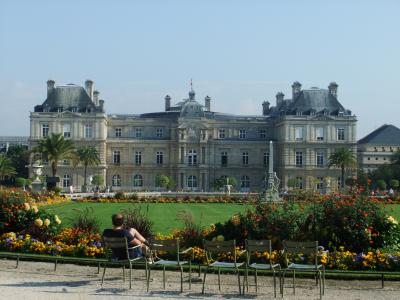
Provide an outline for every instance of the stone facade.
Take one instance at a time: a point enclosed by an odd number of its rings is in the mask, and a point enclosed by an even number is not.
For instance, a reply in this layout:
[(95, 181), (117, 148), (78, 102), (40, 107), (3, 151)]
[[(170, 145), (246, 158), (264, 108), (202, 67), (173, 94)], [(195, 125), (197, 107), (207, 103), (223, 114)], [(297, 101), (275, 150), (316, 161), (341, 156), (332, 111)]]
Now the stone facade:
[(365, 172), (369, 173), (375, 170), (380, 166), (384, 164), (389, 163), (394, 152), (400, 151), (400, 129), (394, 126), (389, 124), (385, 124), (380, 127), (358, 141), (357, 158), (359, 167)]
[[(337, 86), (334, 82), (326, 89), (312, 88), (308, 90), (301, 90), (301, 86), (297, 81), (293, 85), (293, 99), (285, 99), (282, 93), (277, 94), (276, 106), (272, 106), (267, 102), (262, 103), (261, 115), (252, 116), (225, 114), (211, 111), (212, 100), (209, 96), (205, 97), (203, 105), (196, 101), (194, 91), (190, 90), (188, 98), (171, 106), (171, 97), (167, 95), (164, 100), (165, 111), (135, 115), (107, 115), (104, 110), (104, 101), (99, 99), (99, 93), (93, 90), (93, 82), (86, 81), (85, 88), (75, 85), (59, 86), (55, 87), (54, 81), (48, 81), (48, 96), (44, 103), (35, 107), (35, 111), (31, 113), (31, 123), (30, 146), (33, 147), (37, 141), (52, 132), (63, 133), (65, 137), (73, 139), (77, 145), (90, 144), (95, 145), (101, 153), (101, 165), (90, 168), (90, 175), (100, 174), (106, 178), (106, 185), (116, 190), (150, 190), (157, 189), (155, 179), (158, 174), (171, 176), (174, 180), (178, 190), (210, 191), (215, 180), (223, 176), (234, 176), (238, 183), (235, 189), (243, 191), (258, 191), (263, 188), (265, 172), (268, 162), (269, 140), (273, 140), (275, 145), (274, 158), (275, 171), (282, 182), (282, 188), (287, 189), (289, 179), (296, 178), (298, 186), (304, 188), (315, 187), (315, 177), (319, 180), (318, 188), (323, 189), (325, 177), (339, 178), (340, 170), (327, 168), (327, 161), (330, 154), (340, 147), (351, 147), (355, 152), (356, 142), (356, 118), (337, 101)], [(74, 168), (67, 162), (61, 163), (58, 173), (65, 188), (70, 184), (80, 187), (83, 183), (83, 167)], [(45, 173), (50, 173), (50, 169), (44, 169)]]

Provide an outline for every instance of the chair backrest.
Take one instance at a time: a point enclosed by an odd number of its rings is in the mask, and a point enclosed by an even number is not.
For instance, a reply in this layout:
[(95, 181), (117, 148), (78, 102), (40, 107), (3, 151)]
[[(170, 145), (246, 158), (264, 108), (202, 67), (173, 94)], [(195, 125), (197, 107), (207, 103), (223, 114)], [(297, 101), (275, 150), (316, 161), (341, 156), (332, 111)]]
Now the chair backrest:
[(172, 239), (170, 240), (152, 240), (149, 242), (151, 250), (157, 252), (159, 251), (173, 253), (177, 255), (177, 261), (181, 260), (180, 259), (179, 255), (180, 249), (179, 239)]
[(263, 253), (266, 252), (269, 254), (269, 258), (267, 259), (271, 264), (270, 256), (272, 252), (272, 245), (271, 240), (249, 240), (245, 239), (245, 244), (247, 252), (247, 260), (249, 264), (251, 257), (252, 253), (257, 252)]
[(236, 241), (234, 240), (222, 241), (213, 241), (203, 240), (203, 244), (206, 255), (207, 262), (208, 261), (209, 261), (213, 253), (230, 252), (233, 256), (234, 263), (236, 264)]
[(103, 236), (103, 240), (105, 247), (109, 248), (112, 250), (117, 250), (121, 249), (121, 251), (126, 252), (126, 257), (129, 258), (128, 247), (127, 237), (111, 237)]
[(319, 263), (318, 262), (318, 241), (289, 241), (285, 241), (284, 239), (283, 244), (284, 252), (286, 259), (288, 253), (295, 254), (299, 254), (301, 253), (307, 255), (315, 255), (315, 264)]

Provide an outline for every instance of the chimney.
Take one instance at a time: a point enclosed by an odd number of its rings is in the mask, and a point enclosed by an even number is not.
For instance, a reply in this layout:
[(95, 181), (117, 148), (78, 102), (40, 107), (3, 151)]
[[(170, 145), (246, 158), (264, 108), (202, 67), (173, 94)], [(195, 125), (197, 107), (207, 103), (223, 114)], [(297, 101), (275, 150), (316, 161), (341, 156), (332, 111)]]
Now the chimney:
[(93, 93), (93, 101), (95, 105), (95, 106), (99, 106), (99, 93), (100, 95), (99, 91), (95, 90)]
[(91, 100), (92, 99), (93, 101), (93, 81), (91, 80), (86, 80), (85, 83), (85, 88), (87, 93)]
[(169, 111), (171, 106), (171, 97), (168, 95), (166, 95), (164, 99), (165, 99), (165, 111)]
[(99, 106), (102, 112), (104, 112), (104, 100), (99, 100)]
[(282, 106), (282, 104), (284, 100), (284, 94), (282, 92), (278, 92), (276, 95), (276, 105), (278, 108), (281, 104)]
[(55, 85), (55, 81), (50, 79), (50, 80), (47, 81), (47, 97), (49, 97), (49, 96), (53, 90)]
[(333, 97), (337, 98), (337, 94), (338, 84), (335, 82), (331, 82), (328, 87), (329, 92)]
[(208, 96), (208, 94), (205, 98), (205, 105), (206, 111), (210, 112), (211, 111), (210, 107), (211, 109), (211, 97)]
[(300, 93), (301, 91), (301, 84), (299, 82), (295, 81), (292, 86), (292, 101), (294, 101)]
[(265, 101), (262, 103), (263, 113), (264, 116), (269, 114), (269, 109), (270, 103), (267, 101)]

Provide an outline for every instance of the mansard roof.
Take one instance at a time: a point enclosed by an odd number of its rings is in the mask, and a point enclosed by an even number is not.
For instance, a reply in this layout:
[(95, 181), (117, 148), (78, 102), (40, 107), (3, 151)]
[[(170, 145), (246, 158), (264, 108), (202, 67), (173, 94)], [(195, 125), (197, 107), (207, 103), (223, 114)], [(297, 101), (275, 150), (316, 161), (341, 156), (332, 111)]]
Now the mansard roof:
[(95, 105), (83, 87), (72, 84), (67, 84), (69, 85), (58, 86), (52, 89), (49, 94), (46, 100), (42, 104), (35, 107), (35, 111), (56, 112), (60, 110), (75, 110), (78, 112), (97, 111), (101, 111), (101, 109)]
[(351, 111), (345, 109), (340, 103), (335, 96), (332, 95), (327, 89), (311, 88), (312, 89), (301, 90), (298, 94), (294, 99), (286, 99), (280, 102), (276, 107), (272, 107), (270, 113), (272, 116), (285, 115), (313, 115), (317, 114), (330, 115), (337, 115), (341, 114), (346, 115), (351, 115)]
[(389, 124), (386, 124), (373, 131), (363, 138), (358, 141), (358, 144), (363, 144), (384, 145), (396, 145), (396, 146), (400, 145), (400, 129), (393, 125)]

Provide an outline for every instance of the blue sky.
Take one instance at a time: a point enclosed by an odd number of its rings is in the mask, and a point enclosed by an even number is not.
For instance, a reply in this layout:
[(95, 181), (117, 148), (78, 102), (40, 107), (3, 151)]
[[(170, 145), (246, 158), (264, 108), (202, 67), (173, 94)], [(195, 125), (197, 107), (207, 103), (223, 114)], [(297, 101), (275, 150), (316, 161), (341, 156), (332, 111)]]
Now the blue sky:
[(289, 98), (293, 81), (300, 81), (304, 88), (317, 87), (326, 88), (332, 80), (339, 84), (338, 94), (340, 102), (358, 116), (358, 139), (387, 122), (400, 127), (400, 17), (400, 1), (221, 1), (40, 1), (12, 1), (0, 0), (0, 135), (29, 135), (29, 111), (45, 100), (47, 79), (53, 79), (58, 84), (73, 83), (83, 85), (86, 79), (93, 80), (103, 99), (108, 113), (138, 113), (160, 111), (164, 108), (164, 96), (169, 93), (174, 104), (187, 96), (191, 77), (197, 100), (201, 103), (207, 94), (212, 98), (211, 106), (214, 111), (242, 114), (261, 114), (261, 102), (267, 100), (275, 104), (275, 95), (280, 90)]

